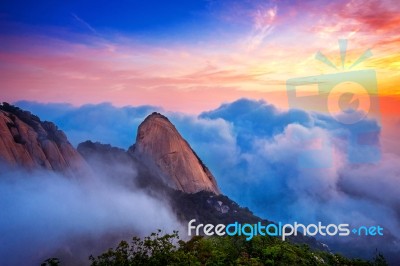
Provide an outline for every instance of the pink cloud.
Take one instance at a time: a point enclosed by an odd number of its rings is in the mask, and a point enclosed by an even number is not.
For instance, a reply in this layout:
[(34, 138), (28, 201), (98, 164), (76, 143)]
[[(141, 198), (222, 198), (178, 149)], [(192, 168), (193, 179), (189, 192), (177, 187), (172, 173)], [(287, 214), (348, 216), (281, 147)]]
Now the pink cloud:
[[(142, 104), (159, 105), (168, 109), (195, 112), (217, 106), (222, 102), (231, 101), (241, 97), (262, 98), (279, 106), (287, 106), (285, 81), (289, 78), (327, 73), (327, 69), (313, 58), (316, 51), (321, 50), (329, 54), (338, 52), (337, 39), (345, 30), (359, 34), (349, 42), (352, 47), (365, 49), (385, 40), (360, 32), (361, 27), (370, 30), (374, 27), (394, 31), (391, 24), (397, 21), (387, 1), (379, 5), (374, 1), (367, 1), (365, 6), (360, 7), (360, 15), (344, 8), (349, 5), (356, 5), (355, 0), (336, 2), (323, 7), (316, 1), (289, 4), (276, 1), (256, 1), (246, 7), (238, 2), (226, 3), (227, 8), (217, 15), (231, 18), (232, 23), (248, 24), (246, 28), (235, 41), (217, 40), (199, 45), (185, 44), (184, 39), (180, 45), (144, 45), (135, 41), (134, 37), (118, 35), (112, 41), (96, 36), (74, 34), (55, 28), (51, 31), (65, 36), (64, 40), (39, 35), (31, 36), (0, 36), (2, 47), (0, 51), (0, 79), (3, 99), (9, 101), (25, 99), (29, 100), (67, 102), (75, 104), (94, 103), (110, 101), (117, 105)], [(388, 24), (376, 21), (383, 15), (387, 15), (384, 19)], [(389, 42), (384, 45), (393, 49), (395, 43)], [(378, 51), (385, 57), (385, 50)], [(372, 9), (381, 15), (373, 14)]]
[(362, 25), (362, 29), (370, 31), (386, 32), (388, 31), (395, 30), (399, 33), (398, 26), (400, 23), (400, 18), (398, 15), (400, 11), (400, 8), (397, 0), (383, 0), (385, 1), (371, 0), (364, 1), (358, 0), (352, 0), (347, 2), (339, 14), (341, 17), (355, 20)]
[[(248, 70), (247, 61), (244, 56), (225, 53), (220, 54), (203, 50), (199, 50), (188, 48), (164, 48), (101, 42), (96, 45), (88, 44), (80, 44), (39, 36), (8, 38), (3, 36), (2, 40), (11, 49), (6, 51), (0, 51), (1, 70), (0, 79), (3, 89), (2, 98), (7, 101), (14, 101), (23, 99), (41, 101), (58, 102), (62, 101), (75, 104), (94, 103), (110, 101), (118, 105), (134, 105), (147, 104), (158, 105), (168, 109), (194, 112), (217, 106), (224, 101), (231, 101), (241, 97), (263, 98), (266, 94), (259, 89), (246, 89), (252, 84), (256, 84), (260, 88), (265, 87), (265, 82), (259, 78), (262, 73), (255, 73)], [(273, 98), (284, 104), (277, 96)]]

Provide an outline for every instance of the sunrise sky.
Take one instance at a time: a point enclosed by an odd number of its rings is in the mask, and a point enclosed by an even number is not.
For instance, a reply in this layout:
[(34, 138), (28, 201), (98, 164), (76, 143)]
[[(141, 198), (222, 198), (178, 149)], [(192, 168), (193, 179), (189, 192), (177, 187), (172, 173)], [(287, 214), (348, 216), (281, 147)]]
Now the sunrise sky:
[[(153, 111), (161, 112), (169, 118), (217, 178), (222, 191), (257, 214), (272, 220), (313, 222), (320, 221), (383, 225), (389, 234), (376, 247), (398, 259), (400, 238), (400, 200), (398, 190), (400, 175), (400, 5), (398, 0), (177, 0), (63, 1), (1, 0), (0, 8), (0, 102), (10, 102), (37, 115), (43, 120), (53, 121), (64, 132), (74, 146), (89, 139), (126, 149), (134, 143), (138, 125)], [(298, 107), (288, 93), (288, 84), (304, 77), (318, 76), (314, 83), (323, 86), (328, 76), (356, 77), (355, 71), (376, 72), (376, 86), (370, 81), (372, 90), (358, 94), (358, 98), (334, 96), (323, 102), (321, 97), (307, 98), (306, 105)], [(342, 106), (371, 106), (372, 101), (375, 105), (369, 118), (350, 125), (337, 122), (337, 116), (330, 116), (319, 111), (344, 110)], [(347, 40), (347, 53), (342, 67), (339, 40)], [(324, 55), (336, 68), (315, 59), (318, 52)], [(366, 60), (349, 69), (367, 51)], [(363, 244), (376, 251), (369, 239)], [(342, 246), (350, 252), (358, 245)], [(302, 93), (311, 95), (313, 91), (307, 87)], [(298, 165), (303, 158), (309, 168)]]
[(44, 1), (1, 1), (0, 10), (0, 80), (3, 101), (32, 100), (42, 102), (67, 102), (76, 105), (91, 103), (110, 102), (116, 106), (149, 104), (160, 106), (168, 110), (195, 113), (217, 107), (221, 103), (244, 97), (266, 100), (280, 107), (287, 108), (286, 79), (339, 72), (315, 59), (316, 52), (321, 50), (334, 64), (341, 66), (338, 39), (348, 39), (348, 52), (345, 65), (350, 66), (366, 49), (371, 49), (373, 56), (351, 70), (375, 69), (377, 73), (379, 93), (387, 99), (399, 94), (400, 42), (399, 18), (400, 7), (395, 1), (363, 1), (355, 0), (323, 1), (209, 1), (119, 1), (114, 3), (106, 1), (70, 1), (66, 2)]

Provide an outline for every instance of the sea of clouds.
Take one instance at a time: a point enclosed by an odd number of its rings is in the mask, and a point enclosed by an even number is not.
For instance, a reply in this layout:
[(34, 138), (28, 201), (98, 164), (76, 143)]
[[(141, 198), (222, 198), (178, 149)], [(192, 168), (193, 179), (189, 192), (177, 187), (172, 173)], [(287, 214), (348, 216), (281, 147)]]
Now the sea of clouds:
[[(109, 248), (114, 247), (122, 240), (130, 241), (132, 236), (146, 236), (159, 229), (168, 233), (183, 228), (166, 201), (161, 198), (156, 198), (135, 187), (131, 181), (128, 187), (126, 180), (114, 178), (106, 175), (107, 171), (99, 169), (95, 172), (73, 178), (67, 178), (57, 173), (43, 170), (29, 171), (0, 165), (0, 265), (39, 265), (45, 260), (52, 257), (60, 258), (62, 265), (89, 265), (89, 255), (98, 256)], [(121, 169), (134, 180), (136, 176), (136, 169)], [(114, 163), (112, 167), (121, 167)]]
[[(371, 119), (365, 119), (351, 126), (343, 125), (329, 115), (301, 110), (280, 110), (264, 101), (241, 99), (231, 103), (222, 104), (219, 108), (196, 115), (168, 112), (154, 106), (124, 107), (115, 107), (108, 103), (76, 107), (66, 104), (46, 104), (31, 102), (19, 102), (15, 104), (38, 115), (42, 120), (50, 120), (59, 126), (67, 135), (72, 144), (76, 145), (88, 139), (110, 144), (126, 149), (134, 143), (138, 126), (148, 114), (156, 110), (166, 115), (214, 174), (223, 193), (229, 196), (243, 206), (247, 206), (258, 215), (271, 220), (291, 223), (295, 221), (303, 223), (348, 223), (352, 226), (368, 225), (380, 225), (384, 227), (384, 238), (373, 237), (323, 238), (319, 240), (329, 244), (333, 249), (349, 255), (360, 255), (366, 258), (371, 258), (377, 248), (395, 263), (400, 249), (400, 195), (397, 188), (400, 181), (400, 156), (379, 150), (380, 144), (380, 123)], [(360, 133), (365, 133), (361, 139), (365, 146), (351, 140), (355, 140)]]

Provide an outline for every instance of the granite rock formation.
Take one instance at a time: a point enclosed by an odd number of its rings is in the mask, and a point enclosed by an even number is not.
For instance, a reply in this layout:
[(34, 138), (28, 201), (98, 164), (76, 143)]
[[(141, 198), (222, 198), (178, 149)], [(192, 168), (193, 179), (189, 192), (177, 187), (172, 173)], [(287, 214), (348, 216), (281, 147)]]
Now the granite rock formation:
[(68, 141), (64, 133), (56, 127), (53, 123), (45, 121), (41, 121), (38, 117), (11, 105), (4, 103), (0, 105), (0, 162), (13, 167), (21, 166), (26, 169), (45, 169), (75, 175), (87, 170), (87, 165), (85, 161), (81, 156)]
[(176, 189), (189, 193), (195, 193), (201, 191), (209, 191), (218, 194), (220, 193), (215, 178), (189, 145), (183, 138), (172, 123), (164, 116), (158, 113), (152, 113), (139, 126), (135, 145), (130, 148), (129, 152), (147, 164), (151, 168), (155, 168), (165, 181), (169, 185)]

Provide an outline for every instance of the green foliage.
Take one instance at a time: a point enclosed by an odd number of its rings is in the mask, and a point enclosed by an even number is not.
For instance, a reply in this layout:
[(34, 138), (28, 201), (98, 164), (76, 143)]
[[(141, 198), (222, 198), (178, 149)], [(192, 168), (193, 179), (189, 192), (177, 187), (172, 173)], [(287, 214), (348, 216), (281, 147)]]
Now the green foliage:
[(386, 260), (382, 254), (376, 250), (376, 254), (372, 263), (372, 265), (377, 266), (385, 266), (389, 264), (386, 261)]
[(125, 241), (121, 241), (115, 250), (111, 249), (96, 258), (92, 256), (89, 258), (92, 262), (92, 266), (111, 266), (113, 265), (118, 266), (145, 265), (183, 265), (187, 262), (189, 262), (191, 258), (177, 249), (174, 242), (179, 239), (178, 233), (175, 231), (171, 234), (160, 235), (161, 231), (159, 229), (157, 233), (153, 233), (149, 236), (142, 239), (134, 237), (131, 244), (129, 244)]
[(311, 250), (309, 246), (294, 244), (286, 241), (282, 241), (278, 238), (265, 236), (256, 236), (250, 241), (246, 241), (244, 237), (234, 236), (236, 237), (208, 237), (196, 236), (188, 241), (179, 240), (178, 233), (161, 235), (161, 230), (143, 239), (133, 237), (131, 245), (122, 240), (116, 249), (111, 249), (97, 257), (89, 256), (93, 266), (106, 266), (161, 265), (247, 265), (251, 266), (266, 265), (341, 265), (368, 266), (387, 265), (386, 261), (382, 254), (378, 253), (372, 261), (368, 261), (357, 259), (349, 259), (337, 254), (321, 251)]

